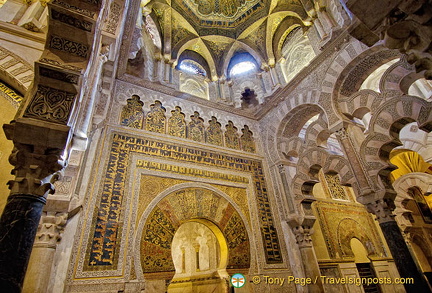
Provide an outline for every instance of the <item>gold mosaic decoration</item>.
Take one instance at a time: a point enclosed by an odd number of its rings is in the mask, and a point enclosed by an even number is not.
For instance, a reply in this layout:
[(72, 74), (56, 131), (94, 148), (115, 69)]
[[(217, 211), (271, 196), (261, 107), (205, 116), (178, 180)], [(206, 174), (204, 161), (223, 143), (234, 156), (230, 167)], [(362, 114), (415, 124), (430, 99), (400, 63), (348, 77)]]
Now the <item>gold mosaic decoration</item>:
[(143, 125), (143, 121), (144, 115), (142, 107), (143, 107), (143, 103), (137, 95), (133, 95), (132, 98), (128, 99), (127, 101), (127, 105), (123, 107), (121, 114), (121, 120), (120, 124), (124, 126), (126, 126), (134, 128), (141, 129)]
[(11, 103), (16, 107), (18, 107), (21, 103), (23, 99), (24, 98), (6, 85), (4, 83), (0, 82), (0, 92), (1, 92), (3, 97), (4, 97)]
[[(232, 205), (225, 199), (211, 190), (199, 188), (186, 188), (174, 192), (162, 199), (153, 210), (146, 222), (143, 232), (141, 244), (142, 268), (144, 273), (149, 273), (174, 271), (174, 265), (171, 256), (171, 245), (175, 232), (181, 224), (191, 219), (198, 218), (204, 218), (210, 220), (218, 226), (226, 238), (229, 250), (228, 268), (248, 268), (250, 265), (250, 245), (245, 226), (240, 216)], [(159, 177), (154, 177), (153, 180), (158, 181)]]
[(258, 19), (267, 15), (266, 0), (176, 0), (171, 2), (172, 7), (176, 10), (197, 30), (200, 35), (206, 35), (215, 34), (213, 30), (219, 30), (218, 34), (235, 37), (236, 33), (235, 27), (239, 31), (248, 26), (254, 19)]
[(249, 180), (245, 177), (223, 173), (208, 171), (201, 169), (194, 168), (190, 168), (182, 166), (171, 165), (163, 163), (144, 161), (146, 160), (138, 160), (136, 166), (136, 167), (145, 169), (150, 170), (154, 170), (173, 173), (176, 174), (184, 174), (200, 178), (208, 178), (227, 181), (248, 184)]
[(226, 125), (225, 140), (225, 145), (230, 148), (236, 149), (240, 149), (239, 140), (237, 132), (237, 128), (234, 125), (232, 121), (228, 121), (228, 125)]
[(234, 149), (241, 149), (248, 152), (255, 152), (255, 144), (253, 135), (246, 124), (241, 138), (241, 146), (237, 133), (237, 129), (230, 120), (227, 126), (227, 130), (224, 134), (216, 117), (213, 117), (209, 122), (209, 127), (206, 129), (204, 125), (204, 120), (201, 118), (199, 113), (195, 111), (194, 115), (190, 116), (191, 121), (187, 124), (185, 120), (185, 115), (180, 107), (176, 107), (171, 112), (171, 116), (166, 123), (165, 110), (160, 101), (156, 101), (151, 105), (148, 113), (145, 118), (142, 108), (142, 103), (139, 97), (135, 95), (132, 98), (127, 100), (127, 105), (123, 108), (120, 119), (120, 125), (134, 128), (141, 129), (143, 125), (142, 121), (145, 120), (145, 129), (152, 132), (163, 133), (178, 137), (185, 138), (200, 142), (206, 142), (214, 145), (223, 146)]
[(150, 106), (151, 109), (147, 115), (145, 129), (149, 131), (160, 133), (165, 133), (165, 129), (166, 119), (165, 114), (166, 110), (162, 105), (160, 101), (155, 101), (155, 103)]
[(175, 110), (171, 111), (172, 116), (169, 118), (168, 123), (168, 134), (174, 136), (184, 138), (186, 138), (186, 128), (185, 115), (181, 112), (181, 108), (177, 106), (176, 105)]
[(132, 153), (146, 155), (152, 157), (176, 160), (178, 162), (193, 163), (197, 165), (197, 170), (200, 166), (208, 166), (233, 171), (247, 172), (252, 175), (254, 191), (257, 200), (259, 222), (267, 263), (279, 263), (283, 261), (280, 249), (280, 245), (268, 197), (262, 163), (260, 161), (201, 150), (179, 145), (175, 145), (159, 141), (134, 137), (117, 133), (113, 133), (110, 153), (102, 185), (103, 187), (101, 196), (96, 206), (93, 221), (90, 240), (87, 247), (85, 270), (115, 269), (119, 255), (119, 244), (122, 236), (123, 210), (123, 198), (125, 190), (126, 175), (129, 167), (128, 162)]
[(383, 244), (380, 239), (374, 221), (363, 205), (352, 203), (318, 201), (313, 204), (314, 211), (318, 218), (329, 254), (332, 259), (349, 258), (354, 257), (350, 244), (350, 240), (355, 237), (360, 240), (367, 250), (369, 255), (385, 257), (386, 253), (384, 249)]
[(217, 118), (213, 116), (209, 122), (209, 126), (207, 130), (207, 135), (206, 139), (207, 143), (208, 143), (221, 146), (223, 145), (223, 136), (221, 128), (221, 124), (217, 121)]
[(240, 139), (242, 148), (242, 150), (249, 152), (254, 152), (256, 151), (255, 147), (255, 143), (254, 141), (252, 132), (250, 131), (248, 126), (246, 124), (242, 130), (243, 134)]
[(189, 122), (188, 137), (189, 138), (195, 141), (202, 142), (206, 141), (205, 140), (205, 131), (204, 120), (200, 117), (199, 113), (195, 111), (194, 113), (195, 114), (190, 117), (191, 121)]
[[(159, 177), (151, 175), (142, 175), (140, 182), (141, 182), (140, 197), (138, 209), (138, 215), (142, 215), (148, 206), (155, 197), (168, 188), (175, 185), (192, 181), (186, 180), (163, 177)], [(246, 217), (249, 224), (251, 223), (248, 202), (248, 196), (245, 188), (241, 187), (227, 186), (222, 182), (219, 184), (212, 183), (211, 185), (225, 194), (229, 195), (232, 200), (239, 206), (243, 214)], [(229, 181), (233, 183), (244, 183), (246, 178), (236, 181), (238, 177), (225, 177), (223, 173), (214, 173), (215, 176), (201, 177), (211, 179), (226, 178), (226, 181)], [(180, 170), (178, 166), (176, 166), (165, 164), (160, 164), (161, 169), (159, 171), (168, 173), (176, 173), (176, 170)], [(147, 169), (141, 162), (146, 162), (140, 160), (137, 164), (138, 169), (139, 168)], [(150, 170), (157, 165), (154, 165), (148, 169)], [(193, 176), (191, 173), (187, 174)], [(174, 172), (170, 171), (174, 169)]]
[(343, 186), (341, 185), (339, 177), (337, 174), (324, 174), (324, 177), (329, 191), (331, 196), (331, 198), (336, 199), (349, 200), (349, 198)]

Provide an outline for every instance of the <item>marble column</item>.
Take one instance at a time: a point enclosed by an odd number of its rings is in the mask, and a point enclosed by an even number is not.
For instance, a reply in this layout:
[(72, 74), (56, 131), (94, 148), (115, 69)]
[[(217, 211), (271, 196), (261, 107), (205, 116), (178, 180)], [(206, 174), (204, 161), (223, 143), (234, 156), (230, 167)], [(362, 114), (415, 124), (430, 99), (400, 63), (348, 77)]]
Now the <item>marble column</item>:
[(290, 196), (288, 196), (289, 192), (289, 184), (287, 178), (287, 173), (285, 169), (287, 167), (281, 163), (279, 166), (278, 164), (278, 169), (280, 176), (284, 193), (285, 194), (285, 198), (288, 208), (288, 213), (289, 215), (294, 214), (296, 213), (293, 200), (295, 200)]
[(357, 195), (357, 199), (360, 203), (364, 204), (368, 211), (376, 216), (382, 231), (394, 260), (399, 273), (400, 277), (405, 278), (414, 278), (414, 285), (405, 284), (406, 292), (431, 292), (428, 287), (424, 279), (420, 273), (408, 248), (392, 212), (395, 209), (393, 201), (394, 195), (390, 186), (385, 190), (379, 190), (372, 182), (364, 168), (364, 164), (359, 155), (348, 132), (344, 127), (335, 132), (339, 142), (346, 156), (349, 160), (351, 168), (358, 184), (359, 190)]
[(0, 235), (2, 235), (0, 242), (0, 288), (6, 292), (14, 293), (21, 292), (21, 288), (23, 283), (25, 272), (28, 262), (37, 228), (38, 226), (34, 224), (38, 222), (45, 202), (43, 198), (29, 194), (14, 194), (9, 197), (0, 221)]
[[(0, 219), (0, 285), (1, 291), (10, 293), (21, 292), (25, 274), (42, 211), (45, 203), (47, 194), (53, 191), (53, 183), (56, 178), (53, 174), (62, 168), (59, 149), (49, 149), (39, 146), (15, 143), (15, 147), (9, 159), (10, 163), (14, 166), (12, 172), (16, 179), (7, 182), (11, 191), (2, 215)], [(5, 131), (9, 139), (11, 134), (9, 126), (5, 126)], [(20, 127), (15, 127), (15, 134), (18, 132)]]
[(392, 255), (401, 278), (412, 278), (414, 284), (404, 284), (406, 291), (419, 293), (428, 292), (432, 292), (425, 279), (419, 271), (417, 266), (411, 254), (400, 229), (396, 222), (392, 213), (394, 206), (393, 200), (384, 198), (382, 199), (374, 200), (366, 202), (363, 202), (368, 210), (376, 216), (376, 220), (378, 221), (389, 248)]
[(301, 203), (299, 214), (295, 217), (291, 217), (289, 223), (295, 236), (301, 255), (305, 277), (310, 278), (312, 283), (307, 286), (309, 292), (313, 293), (324, 292), (323, 283), (322, 285), (320, 270), (313, 246), (312, 239), (313, 230), (312, 228), (316, 220), (316, 219), (312, 211), (311, 205), (316, 200), (311, 196), (305, 196)]
[(338, 140), (344, 152), (345, 157), (349, 159), (350, 165), (359, 187), (359, 195), (365, 194), (369, 194), (373, 191), (372, 185), (373, 185), (370, 179), (364, 170), (363, 165), (358, 152), (354, 146), (353, 142), (345, 127), (343, 127), (335, 132)]
[[(57, 244), (61, 239), (61, 233), (63, 232), (67, 219), (67, 213), (59, 212), (61, 213), (53, 212), (43, 212), (36, 236), (27, 271), (23, 287), (23, 293), (46, 293), (48, 288), (51, 272), (51, 265), (53, 262)], [(48, 264), (42, 271), (39, 264)]]
[(322, 284), (320, 276), (320, 271), (318, 263), (313, 246), (311, 237), (312, 233), (312, 227), (306, 226), (301, 225), (293, 228), (293, 232), (296, 238), (297, 243), (299, 247), (301, 255), (306, 278), (311, 278), (312, 283), (307, 286), (308, 292), (315, 293), (324, 292), (323, 284)]

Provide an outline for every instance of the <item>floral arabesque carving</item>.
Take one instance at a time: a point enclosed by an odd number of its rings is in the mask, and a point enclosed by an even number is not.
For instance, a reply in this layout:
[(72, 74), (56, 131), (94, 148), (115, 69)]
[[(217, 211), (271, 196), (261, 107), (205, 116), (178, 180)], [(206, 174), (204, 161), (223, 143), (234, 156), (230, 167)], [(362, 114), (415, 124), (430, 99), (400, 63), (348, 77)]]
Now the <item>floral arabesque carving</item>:
[(53, 88), (45, 86), (39, 85), (36, 93), (26, 110), (23, 117), (34, 118), (62, 124), (67, 124), (68, 120), (73, 104), (75, 94)]

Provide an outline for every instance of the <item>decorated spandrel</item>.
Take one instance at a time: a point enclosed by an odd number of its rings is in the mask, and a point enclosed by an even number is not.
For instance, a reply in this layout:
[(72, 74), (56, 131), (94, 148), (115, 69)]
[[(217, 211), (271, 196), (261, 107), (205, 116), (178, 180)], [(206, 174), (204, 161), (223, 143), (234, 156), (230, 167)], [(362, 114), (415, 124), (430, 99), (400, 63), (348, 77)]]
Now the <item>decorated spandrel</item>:
[(172, 114), (168, 121), (168, 134), (174, 136), (184, 138), (186, 138), (186, 126), (185, 117), (184, 113), (181, 112), (181, 108), (177, 106), (176, 105), (175, 110), (170, 111)]
[(232, 121), (228, 121), (228, 124), (226, 125), (225, 140), (225, 146), (231, 148), (236, 149), (240, 149), (239, 140), (237, 132), (237, 128), (234, 125)]
[(143, 102), (141, 101), (139, 96), (135, 95), (134, 95), (129, 99), (127, 99), (127, 105), (123, 107), (121, 114), (120, 124), (124, 126), (132, 127), (133, 128), (142, 129), (144, 115), (142, 107), (143, 107)]
[(145, 129), (149, 131), (160, 133), (165, 133), (166, 121), (166, 119), (165, 114), (166, 110), (162, 105), (160, 101), (155, 101), (155, 103), (150, 106), (150, 110), (148, 114), (147, 113)]
[(212, 116), (211, 120), (209, 122), (209, 126), (207, 129), (207, 135), (206, 139), (207, 143), (222, 146), (223, 144), (223, 134), (221, 128), (221, 124), (218, 122), (216, 117)]
[(250, 131), (248, 126), (246, 124), (242, 130), (243, 133), (240, 139), (241, 145), (242, 150), (249, 152), (255, 152), (255, 144), (253, 136), (253, 133)]
[(189, 123), (188, 132), (188, 138), (199, 142), (204, 142), (205, 138), (205, 131), (204, 120), (201, 118), (199, 113), (195, 111), (193, 116), (192, 114), (191, 118), (190, 116), (191, 120)]

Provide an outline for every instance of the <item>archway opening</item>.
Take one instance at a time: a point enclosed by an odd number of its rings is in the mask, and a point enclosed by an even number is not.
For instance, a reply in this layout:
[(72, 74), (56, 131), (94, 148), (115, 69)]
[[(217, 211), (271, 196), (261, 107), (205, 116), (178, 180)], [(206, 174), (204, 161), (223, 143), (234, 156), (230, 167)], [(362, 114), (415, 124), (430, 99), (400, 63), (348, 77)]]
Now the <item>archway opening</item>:
[[(356, 238), (352, 238), (350, 241), (350, 246), (355, 258), (355, 262), (360, 278), (365, 279), (372, 279), (376, 277), (371, 261), (368, 256), (368, 252), (366, 248), (360, 240)], [(371, 282), (364, 282), (362, 285), (366, 293), (367, 292), (381, 292), (379, 285)]]
[(181, 224), (175, 233), (172, 241), (171, 250), (172, 257), (175, 269), (175, 274), (168, 288), (169, 293), (205, 292), (227, 292), (228, 286), (228, 274), (226, 270), (228, 259), (228, 248), (226, 240), (221, 231), (215, 224), (205, 219), (194, 219)]
[(355, 263), (370, 263), (370, 260), (368, 256), (368, 252), (361, 241), (356, 238), (352, 238), (350, 241), (350, 243), (351, 249), (354, 255), (355, 261)]

